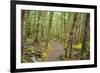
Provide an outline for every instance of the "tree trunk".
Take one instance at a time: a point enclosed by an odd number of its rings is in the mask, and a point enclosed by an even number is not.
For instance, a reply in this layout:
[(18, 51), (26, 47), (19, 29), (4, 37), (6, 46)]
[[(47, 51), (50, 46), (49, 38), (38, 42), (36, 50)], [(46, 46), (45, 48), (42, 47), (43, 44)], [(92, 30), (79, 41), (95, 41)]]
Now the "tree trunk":
[(39, 45), (39, 32), (40, 22), (41, 12), (38, 12), (38, 17), (36, 23), (36, 34), (35, 39), (35, 43), (38, 43)]
[(21, 54), (23, 55), (24, 50), (23, 52), (24, 46), (24, 45), (26, 37), (25, 29), (26, 27), (25, 28), (27, 21), (26, 23), (27, 17), (27, 11), (23, 10), (21, 12)]
[[(69, 35), (69, 37), (66, 48), (65, 47), (65, 51), (68, 51), (66, 52), (65, 53), (65, 58), (67, 58), (67, 57), (71, 59), (72, 57), (72, 51), (73, 39), (73, 31), (76, 24), (77, 17), (78, 13), (75, 13), (73, 17), (73, 20), (71, 28)], [(71, 19), (72, 19), (72, 18), (71, 17)]]
[(86, 57), (87, 44), (89, 36), (88, 37), (89, 27), (88, 29), (90, 20), (90, 14), (86, 14), (86, 18), (85, 21), (84, 26), (83, 39), (82, 44), (81, 55), (81, 59), (85, 59)]
[(53, 12), (50, 12), (49, 15), (49, 26), (47, 36), (47, 40), (45, 41), (47, 41), (45, 45), (45, 49), (47, 49), (50, 38), (51, 27), (52, 25), (53, 16)]

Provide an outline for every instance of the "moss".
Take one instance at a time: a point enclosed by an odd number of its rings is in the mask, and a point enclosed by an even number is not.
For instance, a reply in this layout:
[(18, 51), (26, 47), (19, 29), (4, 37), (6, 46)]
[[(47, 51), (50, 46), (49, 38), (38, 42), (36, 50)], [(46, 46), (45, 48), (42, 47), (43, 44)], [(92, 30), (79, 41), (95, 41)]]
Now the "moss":
[(82, 47), (82, 43), (78, 43), (77, 45), (73, 45), (73, 48), (77, 49), (81, 49)]

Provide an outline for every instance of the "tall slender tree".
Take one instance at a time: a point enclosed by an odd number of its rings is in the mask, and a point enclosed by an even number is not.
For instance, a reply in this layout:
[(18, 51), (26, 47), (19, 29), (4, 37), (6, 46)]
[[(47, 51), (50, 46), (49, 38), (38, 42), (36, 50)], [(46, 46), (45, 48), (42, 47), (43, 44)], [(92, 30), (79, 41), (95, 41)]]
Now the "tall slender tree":
[(65, 51), (67, 51), (67, 54), (64, 55), (66, 56), (64, 57), (68, 57), (66, 55), (68, 55), (68, 56), (71, 60), (72, 56), (72, 52), (73, 46), (72, 48), (73, 44), (73, 32), (75, 27), (78, 14), (79, 13), (75, 13), (73, 17), (73, 22), (71, 27), (71, 31), (69, 33), (69, 39), (67, 43), (67, 48), (66, 46)]
[(26, 38), (26, 32), (25, 31), (27, 22), (25, 21), (27, 21), (28, 11), (22, 10), (21, 13), (21, 22), (22, 20), (21, 25), (21, 53), (23, 56), (23, 51)]
[(46, 41), (47, 41), (45, 45), (45, 49), (47, 49), (50, 38), (50, 33), (51, 35), (50, 31), (51, 32), (52, 23), (53, 17), (53, 12), (50, 12), (49, 15), (49, 25), (47, 37), (48, 37)]
[(84, 23), (84, 27), (83, 38), (82, 44), (81, 55), (81, 59), (85, 59), (86, 57), (86, 51), (88, 47), (87, 43), (88, 44), (89, 35), (88, 37), (89, 28), (90, 16), (90, 14), (86, 14), (86, 18)]

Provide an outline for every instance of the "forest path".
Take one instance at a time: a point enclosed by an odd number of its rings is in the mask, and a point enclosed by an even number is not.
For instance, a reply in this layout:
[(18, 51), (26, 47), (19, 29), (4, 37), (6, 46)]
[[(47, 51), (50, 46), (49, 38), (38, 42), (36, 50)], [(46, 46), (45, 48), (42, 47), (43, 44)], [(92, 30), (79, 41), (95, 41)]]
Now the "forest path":
[(59, 57), (60, 56), (63, 54), (64, 54), (64, 50), (63, 47), (58, 41), (53, 40), (49, 42), (51, 43), (50, 44), (52, 48), (52, 49), (48, 54), (48, 59), (47, 57), (46, 61), (59, 61), (60, 60)]

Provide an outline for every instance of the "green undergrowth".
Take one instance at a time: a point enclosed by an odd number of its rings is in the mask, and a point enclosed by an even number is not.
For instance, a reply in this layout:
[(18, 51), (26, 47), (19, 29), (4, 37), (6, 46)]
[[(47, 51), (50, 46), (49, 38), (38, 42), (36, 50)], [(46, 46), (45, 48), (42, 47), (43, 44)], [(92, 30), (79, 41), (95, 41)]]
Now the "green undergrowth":
[(73, 45), (73, 48), (77, 49), (81, 49), (82, 47), (82, 43), (77, 43), (79, 44)]

